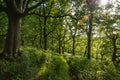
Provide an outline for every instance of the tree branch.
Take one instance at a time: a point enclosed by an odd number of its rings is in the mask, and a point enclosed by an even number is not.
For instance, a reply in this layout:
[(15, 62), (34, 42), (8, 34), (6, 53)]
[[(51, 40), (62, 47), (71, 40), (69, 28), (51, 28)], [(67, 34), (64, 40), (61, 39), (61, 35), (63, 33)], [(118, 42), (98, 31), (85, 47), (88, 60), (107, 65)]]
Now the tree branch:
[(115, 57), (118, 58), (120, 57), (120, 56), (119, 54), (118, 56)]
[[(77, 19), (70, 14), (65, 14), (63, 15), (55, 15), (57, 16), (48, 15), (45, 17), (54, 18), (61, 18), (69, 16), (71, 18), (77, 21), (79, 19)], [(37, 13), (32, 12), (32, 13), (27, 14), (30, 15), (35, 15), (39, 17), (43, 17), (45, 16)]]
[(28, 9), (28, 6), (31, 0), (22, 0), (22, 5), (21, 3), (22, 7), (22, 13), (19, 15), (23, 16), (26, 9)]
[(55, 31), (56, 28), (53, 29), (46, 34), (46, 36), (47, 36), (54, 31)]
[(24, 10), (28, 9), (28, 5), (31, 0), (26, 0), (26, 5), (24, 6)]
[(38, 7), (43, 3), (46, 1), (44, 0), (43, 0), (35, 4), (35, 5), (28, 8), (28, 5), (30, 0), (28, 0), (27, 3), (27, 5), (25, 6), (27, 6), (25, 11), (24, 14), (25, 15), (27, 15), (29, 11), (30, 11)]
[(120, 48), (117, 48), (117, 50), (120, 50)]
[(111, 39), (114, 39), (109, 35), (107, 33), (107, 32), (105, 32), (106, 36)]

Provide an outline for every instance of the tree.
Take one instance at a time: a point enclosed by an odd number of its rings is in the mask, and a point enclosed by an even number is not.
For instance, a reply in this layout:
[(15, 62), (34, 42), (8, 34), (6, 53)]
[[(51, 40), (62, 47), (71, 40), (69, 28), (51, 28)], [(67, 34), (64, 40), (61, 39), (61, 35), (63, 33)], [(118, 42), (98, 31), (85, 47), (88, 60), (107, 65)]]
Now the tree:
[[(101, 21), (103, 22), (100, 24), (104, 26), (104, 30), (103, 30), (105, 34), (105, 36), (109, 38), (111, 42), (112, 48), (112, 56), (111, 60), (114, 61), (116, 61), (117, 57), (119, 57), (117, 53), (118, 53), (118, 50), (117, 41), (119, 38), (119, 26), (118, 28), (119, 24), (119, 19), (118, 15), (117, 11), (118, 13), (117, 7), (114, 6), (117, 6), (118, 6), (116, 2), (116, 5), (114, 4), (109, 4), (111, 3), (107, 4), (105, 8), (107, 10), (103, 10), (105, 11), (101, 16)], [(116, 11), (113, 10), (114, 8), (115, 10)], [(111, 12), (114, 11), (113, 13)]]
[[(112, 46), (113, 46), (113, 52), (112, 52), (112, 61), (116, 61), (116, 58), (117, 58), (117, 51), (118, 49), (117, 49), (117, 46), (116, 43), (118, 38), (119, 38), (118, 29), (117, 28), (118, 27), (118, 24), (117, 24), (115, 19), (113, 20), (113, 19), (107, 19), (107, 21), (106, 21), (107, 23), (106, 23), (106, 33), (105, 34), (106, 34), (106, 36), (111, 40), (112, 43)], [(114, 17), (112, 16), (108, 18)], [(108, 17), (107, 15), (106, 16)], [(115, 24), (116, 24), (116, 25)], [(116, 26), (117, 25), (117, 26)]]
[[(6, 40), (3, 52), (2, 51), (2, 55), (8, 56), (6, 55), (12, 55), (14, 56), (18, 54), (19, 52), (20, 54), (19, 47), (20, 32), (21, 22), (21, 18), (27, 16), (29, 12), (41, 5), (42, 3), (46, 1), (46, 0), (37, 1), (25, 0), (3, 0), (3, 1), (1, 0), (0, 7), (0, 12), (5, 12), (7, 16), (8, 20), (8, 28)], [(33, 4), (32, 6), (32, 2), (33, 2), (37, 3), (35, 5)]]
[(90, 10), (90, 17), (89, 22), (88, 35), (87, 33), (88, 38), (87, 49), (87, 58), (90, 59), (91, 57), (91, 36), (93, 23), (93, 14), (97, 0), (88, 0), (86, 1), (88, 6)]
[(76, 40), (77, 28), (77, 21), (73, 20), (71, 22), (69, 18), (69, 21), (66, 21), (66, 22), (69, 27), (70, 32), (72, 39), (72, 54), (75, 55), (75, 50), (76, 46), (75, 48), (76, 41), (75, 38)]

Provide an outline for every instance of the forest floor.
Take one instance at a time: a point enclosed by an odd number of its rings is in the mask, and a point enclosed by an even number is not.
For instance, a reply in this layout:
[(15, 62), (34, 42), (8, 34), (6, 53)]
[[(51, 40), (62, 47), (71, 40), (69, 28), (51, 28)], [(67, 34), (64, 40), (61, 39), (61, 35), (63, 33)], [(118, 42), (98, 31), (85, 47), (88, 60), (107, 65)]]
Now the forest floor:
[(21, 50), (23, 54), (21, 54), (23, 55), (16, 58), (10, 57), (9, 56), (9, 60), (5, 60), (5, 59), (0, 60), (0, 80), (119, 80), (120, 78), (120, 65), (114, 65), (116, 64), (111, 61), (107, 60), (100, 61), (102, 60), (94, 60), (96, 59), (89, 60), (85, 58), (78, 56), (66, 55), (68, 54), (63, 55), (59, 55), (56, 53), (51, 51), (47, 51), (39, 50), (35, 48), (29, 47), (22, 47)]

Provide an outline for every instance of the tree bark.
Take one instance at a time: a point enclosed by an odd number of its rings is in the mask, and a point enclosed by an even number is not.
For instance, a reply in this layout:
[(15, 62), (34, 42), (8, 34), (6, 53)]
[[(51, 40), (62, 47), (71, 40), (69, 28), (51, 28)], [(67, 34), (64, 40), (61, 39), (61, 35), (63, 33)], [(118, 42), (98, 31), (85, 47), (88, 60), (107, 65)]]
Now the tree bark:
[(116, 43), (116, 39), (114, 39), (113, 41), (112, 39), (113, 48), (112, 61), (116, 61), (116, 54), (117, 50)]
[(21, 19), (20, 16), (19, 18), (17, 14), (13, 14), (9, 13), (8, 16), (8, 30), (7, 34), (6, 41), (4, 48), (4, 52), (3, 50), (4, 55), (6, 55), (6, 56), (10, 54), (10, 55), (14, 55), (15, 57), (15, 53), (16, 55), (19, 51), (19, 41), (20, 35), (19, 35), (21, 23)]
[(88, 38), (88, 44), (87, 42), (88, 49), (87, 47), (88, 51), (87, 54), (87, 58), (90, 59), (91, 57), (91, 40), (92, 28), (93, 15), (92, 11), (91, 13), (89, 23)]
[(61, 35), (57, 35), (59, 36), (58, 39), (58, 44), (59, 46), (58, 47), (58, 51), (60, 55), (61, 53)]
[(41, 18), (39, 16), (39, 28), (40, 26), (39, 33), (40, 38), (39, 42), (40, 48), (43, 49), (43, 28), (41, 22)]
[(47, 37), (46, 30), (46, 26), (47, 18), (45, 16), (44, 21), (44, 50), (47, 50)]
[(73, 55), (75, 55), (75, 35), (73, 35)]
[(117, 52), (118, 48), (117, 49), (116, 42), (119, 37), (119, 35), (117, 34), (108, 35), (106, 32), (107, 37), (110, 39), (111, 39), (113, 47), (112, 58), (113, 63), (115, 60), (116, 62), (117, 54), (116, 56)]
[(11, 55), (15, 56), (16, 55), (19, 53), (19, 43), (20, 33), (19, 35), (20, 31), (21, 21), (20, 13), (22, 10), (22, 2), (19, 0), (18, 2), (13, 0), (5, 0), (6, 4), (6, 11), (7, 9), (6, 13), (8, 18), (8, 29), (7, 33), (6, 42), (4, 47), (3, 54), (0, 55), (4, 55), (7, 56)]
[(65, 43), (63, 43), (62, 48), (62, 54), (64, 54), (65, 50)]

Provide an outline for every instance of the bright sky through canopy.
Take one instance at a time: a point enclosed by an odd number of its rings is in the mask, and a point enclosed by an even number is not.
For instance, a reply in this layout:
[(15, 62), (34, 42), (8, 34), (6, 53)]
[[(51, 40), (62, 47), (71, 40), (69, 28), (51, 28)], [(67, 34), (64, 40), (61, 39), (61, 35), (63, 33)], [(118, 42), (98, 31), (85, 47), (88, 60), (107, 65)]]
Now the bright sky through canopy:
[(108, 0), (101, 0), (101, 5), (106, 5), (108, 2)]
[(116, 0), (100, 0), (101, 5), (105, 5), (109, 3), (111, 4), (115, 4), (116, 2)]
[[(100, 0), (100, 3), (104, 9), (105, 7), (105, 5), (110, 4), (114, 5), (113, 6), (110, 10), (111, 10), (110, 13), (111, 14), (115, 14), (115, 9), (117, 5), (117, 1), (116, 3), (117, 0)], [(108, 12), (108, 10), (104, 10), (104, 12)]]

